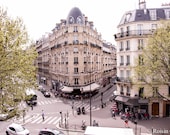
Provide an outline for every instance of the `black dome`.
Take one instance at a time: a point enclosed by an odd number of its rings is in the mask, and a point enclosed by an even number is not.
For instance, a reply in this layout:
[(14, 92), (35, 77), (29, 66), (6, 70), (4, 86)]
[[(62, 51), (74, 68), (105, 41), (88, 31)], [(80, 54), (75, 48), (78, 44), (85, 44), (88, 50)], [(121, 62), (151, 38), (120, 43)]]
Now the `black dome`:
[(67, 23), (70, 24), (84, 24), (84, 20), (83, 15), (79, 8), (75, 7), (73, 8), (72, 8), (68, 15), (67, 19)]

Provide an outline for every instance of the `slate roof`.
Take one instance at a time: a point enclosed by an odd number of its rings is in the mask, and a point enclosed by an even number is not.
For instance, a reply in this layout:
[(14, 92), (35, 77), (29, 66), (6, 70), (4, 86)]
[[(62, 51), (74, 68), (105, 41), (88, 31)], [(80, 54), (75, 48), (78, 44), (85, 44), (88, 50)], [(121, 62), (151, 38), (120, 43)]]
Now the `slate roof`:
[[(166, 18), (166, 12), (169, 12), (170, 14), (170, 6), (169, 8), (167, 7), (165, 8), (158, 8), (142, 9), (138, 9), (131, 11), (126, 12), (122, 17), (122, 18), (119, 24), (120, 25), (131, 22), (144, 21), (152, 21), (151, 17), (150, 12), (154, 10), (156, 11), (156, 20), (160, 20), (161, 19), (166, 20), (164, 19), (168, 19), (170, 18)], [(128, 15), (129, 17), (127, 20)]]

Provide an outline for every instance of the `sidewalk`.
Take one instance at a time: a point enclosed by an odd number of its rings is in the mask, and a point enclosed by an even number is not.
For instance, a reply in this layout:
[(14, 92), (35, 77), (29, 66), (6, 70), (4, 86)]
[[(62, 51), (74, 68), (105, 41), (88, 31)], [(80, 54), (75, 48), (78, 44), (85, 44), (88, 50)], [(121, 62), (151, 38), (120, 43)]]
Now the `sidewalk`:
[[(85, 120), (86, 124), (86, 126), (88, 126), (90, 125), (90, 117), (88, 112), (86, 115), (77, 115), (75, 112), (73, 116), (72, 114), (69, 116), (68, 123), (66, 126), (64, 122), (62, 125), (58, 124), (57, 127), (58, 129), (69, 132), (70, 133), (70, 130), (73, 134), (73, 131), (74, 133), (73, 135), (81, 135), (84, 133), (84, 130), (82, 130), (81, 125), (82, 125), (82, 121)], [(116, 119), (112, 118), (111, 115), (109, 114), (107, 115), (110, 115), (110, 117), (106, 116), (99, 116), (103, 114), (104, 109), (102, 109), (98, 111), (93, 111), (92, 114), (92, 122), (91, 124), (93, 124), (93, 120), (96, 120), (94, 121), (98, 122), (99, 126), (103, 127), (120, 128), (125, 128), (124, 121), (118, 116), (116, 116)], [(152, 132), (147, 131), (149, 130), (143, 126), (139, 125), (137, 125), (137, 128), (136, 127), (136, 125), (130, 121), (129, 122), (129, 128), (132, 128), (134, 131), (135, 134), (135, 130), (137, 129), (137, 131), (138, 135), (142, 132), (142, 134), (140, 135), (148, 135)]]

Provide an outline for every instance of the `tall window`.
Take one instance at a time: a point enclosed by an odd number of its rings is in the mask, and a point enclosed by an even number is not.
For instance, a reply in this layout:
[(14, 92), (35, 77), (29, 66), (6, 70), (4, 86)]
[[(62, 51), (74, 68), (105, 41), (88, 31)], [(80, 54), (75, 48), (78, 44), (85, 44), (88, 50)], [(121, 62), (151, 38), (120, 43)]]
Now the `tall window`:
[(120, 56), (120, 65), (124, 65), (124, 57), (122, 56)]
[(143, 24), (137, 24), (137, 33), (138, 35), (142, 35), (143, 33)]
[(157, 18), (156, 10), (151, 10), (149, 11), (151, 20), (156, 20)]
[(166, 19), (170, 19), (170, 10), (168, 9), (165, 10)]
[(143, 56), (141, 55), (140, 54), (138, 59), (139, 65), (143, 65), (144, 63)]
[(144, 43), (143, 39), (138, 39), (138, 50), (139, 50), (143, 49)]
[(78, 32), (77, 27), (78, 26), (74, 26), (74, 32)]
[(140, 87), (139, 90), (139, 97), (143, 98), (144, 94), (144, 87)]
[(74, 57), (74, 64), (78, 64), (78, 57)]
[(157, 28), (157, 24), (152, 24), (151, 27), (152, 30), (156, 30)]
[(78, 48), (76, 47), (75, 46), (73, 52), (76, 53), (78, 53)]
[(127, 61), (126, 65), (130, 65), (130, 55), (127, 55)]
[(75, 86), (77, 84), (79, 84), (79, 79), (78, 78), (74, 78), (74, 82)]
[(121, 37), (125, 36), (124, 35), (124, 31), (122, 27), (120, 30)]
[(129, 80), (130, 76), (130, 70), (127, 70), (126, 72), (126, 76)]
[(130, 50), (130, 41), (128, 39), (126, 42), (126, 50)]
[(78, 67), (74, 68), (74, 73), (77, 74), (78, 74), (78, 68), (76, 68)]
[(120, 70), (120, 78), (124, 78), (124, 71), (122, 70)]
[(153, 90), (153, 95), (154, 97), (158, 95), (158, 87), (154, 87), (152, 88)]
[(122, 50), (124, 49), (123, 42), (120, 42), (120, 51), (124, 51)]

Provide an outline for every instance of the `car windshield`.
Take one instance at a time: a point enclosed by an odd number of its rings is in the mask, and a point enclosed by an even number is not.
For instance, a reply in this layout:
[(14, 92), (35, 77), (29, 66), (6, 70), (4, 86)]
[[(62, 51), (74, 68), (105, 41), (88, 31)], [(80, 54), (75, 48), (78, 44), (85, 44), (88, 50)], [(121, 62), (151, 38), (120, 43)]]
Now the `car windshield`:
[(19, 125), (15, 128), (17, 132), (21, 132), (25, 130), (25, 128), (23, 126)]

